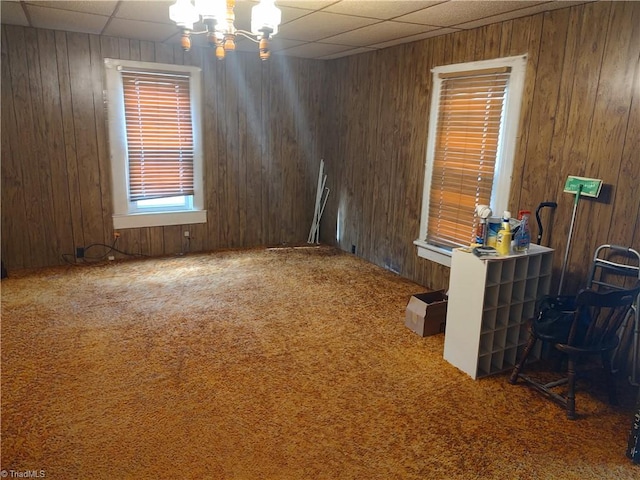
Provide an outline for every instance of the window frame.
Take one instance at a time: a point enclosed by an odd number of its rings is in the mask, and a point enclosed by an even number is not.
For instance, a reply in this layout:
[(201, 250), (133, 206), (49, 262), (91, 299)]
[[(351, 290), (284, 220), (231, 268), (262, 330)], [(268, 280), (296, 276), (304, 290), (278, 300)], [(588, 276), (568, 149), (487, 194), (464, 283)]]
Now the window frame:
[(431, 244), (426, 241), (429, 217), (429, 202), (432, 180), (442, 83), (441, 74), (461, 73), (478, 70), (507, 67), (511, 68), (500, 136), (501, 140), (498, 149), (490, 205), (495, 215), (501, 215), (502, 211), (507, 210), (513, 171), (514, 158), (518, 135), (527, 61), (526, 55), (439, 66), (432, 69), (433, 80), (428, 132), (419, 238), (414, 241), (419, 256), (446, 266), (451, 266), (452, 249)]
[[(106, 83), (105, 100), (107, 105), (113, 204), (113, 224), (115, 229), (206, 223), (207, 213), (204, 207), (203, 154), (201, 129), (202, 129), (201, 107), (202, 103), (201, 71), (199, 67), (104, 58)], [(129, 194), (127, 147), (123, 82), (120, 72), (121, 67), (160, 72), (176, 72), (190, 74), (190, 99), (193, 135), (194, 156), (193, 160), (194, 174), (194, 193), (190, 202), (192, 208), (139, 208), (136, 201), (130, 201)]]

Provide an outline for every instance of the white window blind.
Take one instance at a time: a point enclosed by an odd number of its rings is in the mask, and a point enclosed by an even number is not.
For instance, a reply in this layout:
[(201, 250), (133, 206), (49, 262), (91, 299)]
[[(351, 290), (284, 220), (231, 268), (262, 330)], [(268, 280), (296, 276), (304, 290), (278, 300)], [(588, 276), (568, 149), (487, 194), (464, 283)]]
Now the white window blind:
[(129, 201), (134, 201), (194, 194), (194, 147), (190, 92), (190, 75), (178, 73), (149, 72), (121, 69), (123, 87), (127, 145), (129, 196)]
[(439, 100), (434, 156), (428, 214), (427, 243), (447, 247), (467, 246), (472, 239), (476, 221), (475, 206), (479, 204), (490, 204), (496, 164), (501, 138), (502, 124), (510, 72), (509, 66), (503, 68), (439, 74), (442, 81)]

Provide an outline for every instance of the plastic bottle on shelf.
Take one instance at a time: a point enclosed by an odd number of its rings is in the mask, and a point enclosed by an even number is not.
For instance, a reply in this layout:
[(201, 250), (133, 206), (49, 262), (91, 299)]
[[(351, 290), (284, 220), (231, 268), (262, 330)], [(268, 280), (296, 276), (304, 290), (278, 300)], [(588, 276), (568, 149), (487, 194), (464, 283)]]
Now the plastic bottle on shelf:
[(484, 218), (480, 218), (476, 229), (475, 244), (478, 245), (483, 246), (485, 242), (486, 232), (486, 219)]
[(496, 240), (496, 250), (498, 254), (504, 256), (509, 255), (510, 251), (511, 244), (512, 238), (512, 234), (510, 226), (510, 217), (511, 215), (509, 211), (505, 211), (503, 215), (501, 230), (498, 232)]
[(524, 253), (528, 251), (530, 246), (531, 237), (529, 224), (529, 220), (531, 212), (527, 210), (523, 210), (519, 212), (520, 226), (514, 236), (514, 251)]
[(479, 219), (476, 229), (475, 238), (474, 244), (480, 246), (485, 246), (487, 238), (488, 230), (488, 225), (487, 221), (488, 217), (492, 214), (491, 208), (487, 205), (476, 205), (475, 211)]

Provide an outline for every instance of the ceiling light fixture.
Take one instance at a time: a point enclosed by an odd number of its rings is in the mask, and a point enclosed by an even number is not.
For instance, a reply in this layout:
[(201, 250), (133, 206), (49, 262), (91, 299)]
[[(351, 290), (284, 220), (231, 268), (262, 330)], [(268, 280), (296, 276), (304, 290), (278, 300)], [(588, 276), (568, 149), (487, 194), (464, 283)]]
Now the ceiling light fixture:
[[(275, 5), (275, 0), (260, 0), (259, 4), (252, 8), (251, 32), (236, 29), (234, 25), (235, 16), (234, 12), (235, 0), (195, 0), (195, 5), (189, 0), (178, 0), (169, 9), (169, 16), (182, 30), (182, 36), (181, 43), (183, 50), (188, 51), (191, 46), (191, 34), (206, 34), (210, 45), (215, 46), (217, 59), (224, 59), (226, 52), (235, 50), (235, 39), (238, 34), (259, 44), (259, 53), (262, 60), (268, 59), (270, 55), (268, 41), (272, 37), (277, 34), (281, 18), (281, 12)], [(194, 23), (199, 21), (204, 24), (206, 30), (194, 31)]]

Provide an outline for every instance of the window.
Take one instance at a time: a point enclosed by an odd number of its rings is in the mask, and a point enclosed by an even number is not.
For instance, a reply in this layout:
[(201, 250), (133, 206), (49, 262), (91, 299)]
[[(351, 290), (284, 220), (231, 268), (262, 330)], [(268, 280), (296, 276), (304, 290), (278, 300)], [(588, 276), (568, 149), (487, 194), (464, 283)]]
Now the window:
[(114, 229), (185, 224), (207, 222), (204, 206), (201, 139), (200, 134), (200, 69), (195, 67), (105, 59), (114, 210)]
[(433, 90), (429, 126), (420, 233), (419, 239), (415, 241), (420, 256), (450, 266), (451, 248), (471, 244), (477, 219), (474, 207), (479, 204), (489, 204), (495, 215), (500, 216), (507, 208), (526, 63), (526, 56), (499, 59), (438, 67), (433, 69)]

